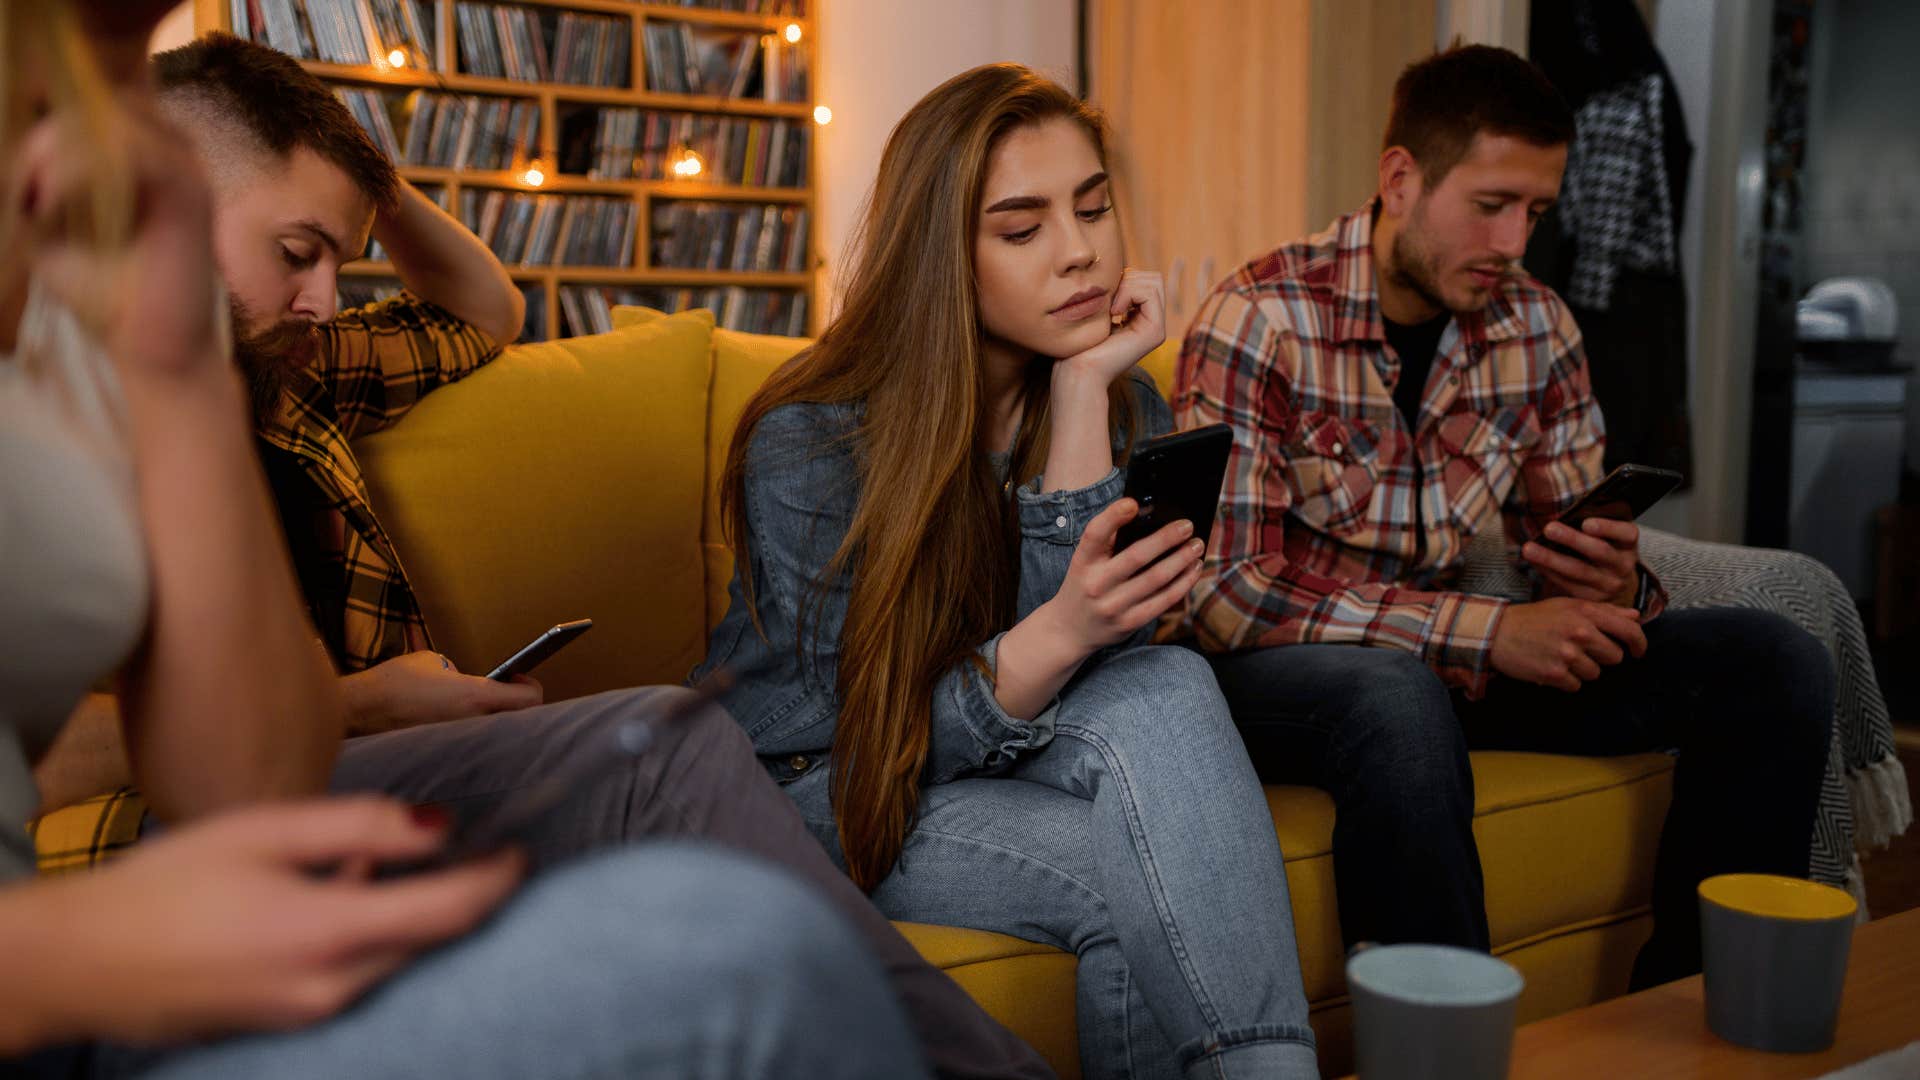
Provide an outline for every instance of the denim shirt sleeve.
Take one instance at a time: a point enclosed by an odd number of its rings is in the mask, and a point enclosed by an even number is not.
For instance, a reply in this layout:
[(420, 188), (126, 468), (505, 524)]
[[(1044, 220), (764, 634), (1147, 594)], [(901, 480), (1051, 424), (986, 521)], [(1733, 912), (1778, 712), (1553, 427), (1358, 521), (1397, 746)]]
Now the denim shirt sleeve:
[[(770, 642), (802, 640), (802, 674), (810, 693), (826, 695), (837, 713), (837, 659), (852, 577), (845, 572), (823, 590), (816, 587), (850, 528), (858, 500), (858, 477), (852, 449), (839, 437), (852, 429), (841, 410), (815, 405), (795, 405), (775, 410), (762, 419), (749, 444), (746, 487), (754, 573), (760, 590), (759, 611)], [(940, 677), (932, 691), (930, 746), (924, 780), (932, 784), (1009, 764), (1021, 751), (1048, 743), (1052, 735), (1051, 708), (1038, 723), (1010, 717), (995, 699), (993, 677), (998, 635)]]
[[(1040, 492), (1043, 477), (1037, 477), (1016, 492), (1020, 533), (1020, 576), (1017, 597), (1017, 618), (1022, 619), (1059, 591), (1087, 522), (1124, 494), (1126, 469), (1121, 465), (1091, 486), (1072, 491)], [(1171, 412), (1146, 373), (1135, 368), (1129, 375), (1136, 411), (1136, 442), (1170, 432), (1174, 426)], [(1151, 626), (1133, 636), (1123, 647), (1151, 641)], [(1114, 448), (1118, 460), (1125, 446), (1123, 441)]]

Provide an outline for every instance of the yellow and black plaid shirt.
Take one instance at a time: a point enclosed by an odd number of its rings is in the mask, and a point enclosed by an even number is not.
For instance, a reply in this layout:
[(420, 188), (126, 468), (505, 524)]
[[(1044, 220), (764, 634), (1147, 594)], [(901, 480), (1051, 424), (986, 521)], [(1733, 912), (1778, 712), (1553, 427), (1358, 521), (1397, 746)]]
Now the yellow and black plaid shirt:
[(498, 355), (501, 347), (482, 332), (439, 307), (404, 292), (389, 300), (343, 313), (322, 327), (318, 359), (312, 369), (297, 376), (283, 392), (278, 412), (256, 432), (263, 443), (299, 458), (323, 511), (316, 522), (284, 522), (289, 531), (310, 527), (319, 530), (321, 551), (338, 565), (343, 584), (341, 626), (320, 627), (344, 673), (357, 671), (430, 644), (424, 619), (389, 537), (375, 515), (351, 441), (395, 423), (429, 391), (466, 376)]
[[(429, 391), (465, 376), (499, 355), (501, 345), (444, 309), (403, 292), (391, 299), (342, 313), (322, 327), (316, 364), (288, 381), (276, 414), (255, 433), (267, 446), (295, 457), (312, 485), (316, 521), (284, 521), (287, 531), (310, 528), (317, 531), (318, 548), (343, 577), (341, 626), (319, 628), (344, 673), (358, 671), (411, 650), (430, 647), (425, 622), (390, 539), (376, 517), (351, 441), (395, 423)], [(122, 789), (45, 819), (33, 826), (42, 873), (86, 868), (136, 840), (145, 802), (132, 789)]]

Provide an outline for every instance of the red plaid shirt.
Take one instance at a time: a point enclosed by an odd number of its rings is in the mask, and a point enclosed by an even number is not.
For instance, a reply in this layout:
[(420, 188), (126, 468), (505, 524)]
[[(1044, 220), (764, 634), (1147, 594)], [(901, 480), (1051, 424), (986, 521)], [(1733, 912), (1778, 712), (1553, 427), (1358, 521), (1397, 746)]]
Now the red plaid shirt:
[[(1217, 287), (1200, 309), (1183, 345), (1176, 375), (1175, 414), (1180, 428), (1225, 421), (1236, 432), (1218, 515), (1199, 584), (1188, 598), (1181, 622), (1210, 652), (1306, 642), (1396, 647), (1419, 655), (1449, 684), (1478, 698), (1492, 675), (1491, 643), (1508, 600), (1449, 590), (1475, 533), (1501, 519), (1511, 555), (1601, 478), (1605, 428), (1591, 389), (1578, 327), (1559, 296), (1523, 272), (1505, 280), (1482, 312), (1455, 316), (1444, 332), (1412, 432), (1391, 398), (1401, 365), (1385, 339), (1371, 248), (1374, 202), (1315, 236), (1259, 257)], [(1651, 616), (1665, 604), (1661, 588), (1643, 569), (1640, 608)]]

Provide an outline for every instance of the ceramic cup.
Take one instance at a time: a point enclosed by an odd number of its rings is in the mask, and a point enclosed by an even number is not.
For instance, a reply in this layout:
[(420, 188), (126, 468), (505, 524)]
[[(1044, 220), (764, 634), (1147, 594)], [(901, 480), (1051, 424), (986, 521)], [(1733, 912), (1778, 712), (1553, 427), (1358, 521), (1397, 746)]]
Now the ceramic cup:
[(1857, 905), (1849, 894), (1835, 887), (1799, 879), (1763, 874), (1732, 874), (1710, 877), (1699, 885), (1707, 1022), (1716, 1035), (1739, 1045), (1768, 1051), (1811, 1052), (1828, 1049), (1833, 1043)]
[(1355, 1012), (1357, 1073), (1362, 1080), (1503, 1080), (1507, 1075), (1514, 1031), (1516, 1001), (1525, 981), (1512, 966), (1487, 954), (1446, 945), (1389, 945), (1362, 949), (1348, 960), (1346, 972)]

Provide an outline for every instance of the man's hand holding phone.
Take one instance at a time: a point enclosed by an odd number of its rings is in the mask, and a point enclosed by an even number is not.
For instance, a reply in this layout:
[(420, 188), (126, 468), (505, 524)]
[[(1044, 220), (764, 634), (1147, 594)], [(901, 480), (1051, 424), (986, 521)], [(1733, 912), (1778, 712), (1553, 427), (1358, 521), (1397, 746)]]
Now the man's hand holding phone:
[(530, 676), (520, 675), (507, 683), (462, 673), (448, 658), (436, 652), (418, 651), (395, 658), (340, 680), (340, 688), (348, 708), (348, 735), (362, 735), (531, 707), (544, 702), (544, 688)]
[(1536, 540), (1522, 546), (1521, 557), (1541, 573), (1546, 597), (1560, 596), (1632, 607), (1639, 589), (1638, 526), (1632, 522), (1591, 516), (1576, 529), (1561, 521), (1551, 522), (1541, 534), (1565, 550), (1559, 552)]

